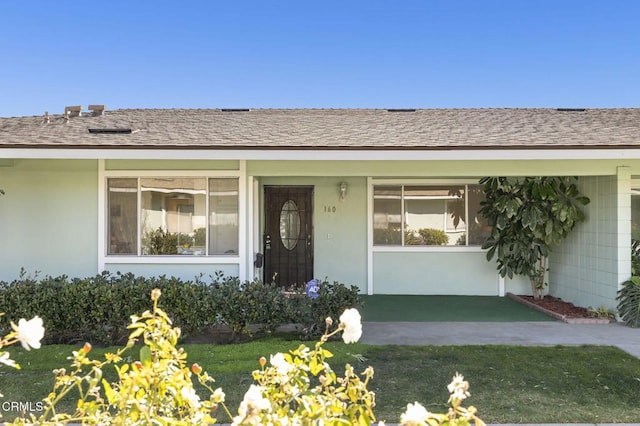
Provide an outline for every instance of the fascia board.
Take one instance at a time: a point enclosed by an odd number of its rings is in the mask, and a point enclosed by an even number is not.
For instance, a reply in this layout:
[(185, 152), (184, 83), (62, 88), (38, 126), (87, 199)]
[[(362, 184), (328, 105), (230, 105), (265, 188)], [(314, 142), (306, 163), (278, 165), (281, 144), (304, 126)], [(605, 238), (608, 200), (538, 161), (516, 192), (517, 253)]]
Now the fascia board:
[(55, 149), (31, 148), (0, 148), (0, 159), (103, 159), (190, 160), (288, 160), (299, 161), (303, 160), (334, 161), (346, 160), (350, 161), (417, 160), (453, 160), (462, 161), (485, 160), (593, 160), (640, 159), (640, 149), (541, 149), (529, 150), (525, 149), (511, 150), (325, 150), (243, 150), (185, 150), (173, 149), (169, 150), (99, 149), (71, 149), (67, 148)]

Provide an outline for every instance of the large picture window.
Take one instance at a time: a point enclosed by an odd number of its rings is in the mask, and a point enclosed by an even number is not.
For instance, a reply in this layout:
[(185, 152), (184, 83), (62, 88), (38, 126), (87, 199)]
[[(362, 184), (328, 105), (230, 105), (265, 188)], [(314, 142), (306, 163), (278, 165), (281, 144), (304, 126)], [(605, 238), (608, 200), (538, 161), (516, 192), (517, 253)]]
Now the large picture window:
[(145, 177), (143, 178), (111, 178), (107, 179), (108, 197), (108, 245), (107, 254), (112, 255), (137, 255), (141, 256), (172, 255), (202, 256), (209, 255), (237, 255), (239, 242), (238, 185), (238, 178), (170, 177)]
[(478, 212), (484, 196), (480, 185), (375, 185), (373, 191), (373, 245), (384, 246), (477, 246), (482, 244), (490, 234), (490, 229), (486, 221)]

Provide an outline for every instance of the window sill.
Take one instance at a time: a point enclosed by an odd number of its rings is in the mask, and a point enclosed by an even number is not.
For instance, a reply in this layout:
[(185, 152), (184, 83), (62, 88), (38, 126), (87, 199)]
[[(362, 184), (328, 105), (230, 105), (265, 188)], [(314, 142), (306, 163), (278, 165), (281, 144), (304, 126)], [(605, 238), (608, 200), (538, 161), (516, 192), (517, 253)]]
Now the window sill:
[(460, 252), (485, 252), (486, 250), (482, 249), (481, 246), (403, 246), (372, 246), (372, 252), (443, 252), (447, 253)]
[(236, 264), (240, 262), (240, 257), (237, 253), (233, 255), (212, 255), (208, 256), (200, 255), (169, 255), (147, 256), (139, 256), (131, 255), (127, 256), (117, 255), (108, 255), (104, 258), (105, 264), (193, 264)]

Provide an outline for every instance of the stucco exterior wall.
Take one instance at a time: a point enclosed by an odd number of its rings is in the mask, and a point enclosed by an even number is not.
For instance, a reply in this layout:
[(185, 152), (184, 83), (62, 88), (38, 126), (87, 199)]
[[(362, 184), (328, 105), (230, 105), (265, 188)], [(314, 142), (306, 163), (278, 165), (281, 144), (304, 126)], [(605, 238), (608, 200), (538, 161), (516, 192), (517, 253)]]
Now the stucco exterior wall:
[(577, 226), (564, 242), (553, 250), (549, 265), (549, 294), (570, 301), (578, 306), (599, 308), (602, 304), (615, 311), (616, 304), (615, 299), (620, 283), (630, 276), (630, 234), (631, 230), (630, 193), (631, 171), (626, 167), (619, 167), (617, 176), (580, 177), (580, 190), (592, 200), (586, 209), (587, 220)]
[[(487, 262), (484, 251), (462, 252), (458, 251), (449, 252), (426, 251), (428, 252), (376, 252), (373, 256), (373, 280), (374, 294), (461, 295), (497, 296), (500, 292), (500, 280), (496, 268), (495, 262)], [(520, 294), (528, 292), (526, 281), (517, 276), (513, 280), (505, 280), (505, 291)]]
[(111, 272), (130, 272), (136, 275), (143, 276), (158, 276), (165, 275), (168, 277), (176, 277), (186, 281), (194, 281), (197, 277), (205, 283), (211, 283), (213, 278), (217, 273), (221, 273), (229, 277), (239, 277), (239, 269), (237, 264), (181, 264), (171, 263), (170, 258), (166, 261), (161, 264), (155, 263), (122, 264), (114, 263), (107, 263), (105, 269)]
[(105, 160), (105, 170), (156, 170), (160, 171), (171, 170), (239, 170), (239, 161), (235, 160)]
[(0, 200), (0, 280), (9, 281), (17, 278), (22, 267), (31, 275), (40, 270), (40, 276), (49, 275), (89, 276), (95, 274), (97, 269), (97, 204), (97, 160), (14, 160), (10, 166), (0, 167), (0, 186), (6, 193)]

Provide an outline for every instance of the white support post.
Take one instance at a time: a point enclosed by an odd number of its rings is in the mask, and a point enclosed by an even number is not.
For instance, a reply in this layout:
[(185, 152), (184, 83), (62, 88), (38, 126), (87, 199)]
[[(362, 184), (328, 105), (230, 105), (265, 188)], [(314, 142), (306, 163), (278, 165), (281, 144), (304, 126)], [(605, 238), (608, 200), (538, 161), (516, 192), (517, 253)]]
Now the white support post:
[(367, 295), (374, 295), (373, 270), (373, 185), (372, 178), (368, 176), (367, 181)]
[(97, 237), (98, 241), (97, 264), (97, 274), (101, 273), (105, 270), (106, 264), (106, 222), (105, 218), (106, 212), (105, 173), (105, 160), (101, 159), (97, 161), (98, 170), (97, 171), (98, 180), (97, 185), (98, 191), (98, 198), (97, 202), (98, 208), (97, 213), (98, 233)]

